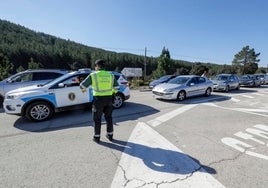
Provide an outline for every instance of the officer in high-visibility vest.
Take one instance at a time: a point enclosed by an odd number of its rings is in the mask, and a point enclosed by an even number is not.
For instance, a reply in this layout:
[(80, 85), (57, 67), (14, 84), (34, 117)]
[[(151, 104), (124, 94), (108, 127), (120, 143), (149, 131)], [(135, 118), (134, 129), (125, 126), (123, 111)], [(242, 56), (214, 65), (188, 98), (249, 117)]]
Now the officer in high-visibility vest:
[(109, 72), (104, 70), (105, 62), (104, 60), (100, 59), (95, 61), (95, 72), (94, 72), (87, 76), (87, 78), (82, 81), (80, 85), (80, 87), (83, 93), (86, 92), (87, 88), (91, 85), (93, 90), (93, 102), (92, 109), (94, 124), (94, 133), (93, 140), (98, 143), (100, 141), (101, 133), (101, 120), (103, 112), (107, 125), (107, 127), (106, 132), (107, 130), (106, 137), (111, 141), (113, 141), (113, 125), (112, 114), (113, 108), (112, 104), (113, 100), (113, 95), (117, 91), (113, 88), (118, 85), (117, 81), (112, 73)]

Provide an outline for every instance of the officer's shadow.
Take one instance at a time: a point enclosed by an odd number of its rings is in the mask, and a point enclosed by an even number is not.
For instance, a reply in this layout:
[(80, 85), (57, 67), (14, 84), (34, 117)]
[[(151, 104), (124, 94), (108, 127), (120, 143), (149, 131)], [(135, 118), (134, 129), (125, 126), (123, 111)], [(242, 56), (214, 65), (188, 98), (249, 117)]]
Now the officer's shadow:
[(169, 150), (160, 148), (155, 148), (144, 145), (138, 144), (132, 142), (128, 142), (117, 140), (112, 141), (114, 142), (109, 142), (101, 141), (99, 144), (102, 146), (108, 147), (112, 149), (118, 150), (124, 153), (137, 158), (141, 159), (146, 166), (155, 171), (170, 173), (177, 174), (189, 174), (193, 173), (197, 171), (205, 173), (216, 174), (216, 170), (210, 167), (200, 164), (199, 161), (183, 153), (176, 151)]

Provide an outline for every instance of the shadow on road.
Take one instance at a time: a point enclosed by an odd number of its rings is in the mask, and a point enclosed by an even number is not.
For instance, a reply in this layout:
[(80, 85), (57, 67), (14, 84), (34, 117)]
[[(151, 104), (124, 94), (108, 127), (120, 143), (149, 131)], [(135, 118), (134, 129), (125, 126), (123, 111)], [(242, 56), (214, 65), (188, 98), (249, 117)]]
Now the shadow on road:
[[(238, 90), (232, 90), (228, 91), (228, 93), (233, 94), (244, 94), (257, 92), (259, 91), (253, 88), (249, 88), (251, 89), (247, 88), (248, 89), (244, 88), (240, 87), (240, 89)], [(227, 93), (224, 91), (212, 91), (215, 93)]]
[(208, 97), (204, 97), (200, 96), (189, 97), (182, 101), (172, 100), (156, 99), (157, 100), (162, 102), (171, 103), (176, 104), (174, 103), (185, 104), (200, 104), (210, 102), (219, 102), (229, 100), (232, 98), (229, 96), (214, 94), (212, 94), (212, 95)]
[[(93, 124), (91, 109), (77, 109), (79, 110), (59, 112), (55, 114), (52, 119), (46, 121), (40, 122), (32, 122), (25, 118), (21, 117), (14, 123), (14, 127), (21, 130), (33, 132), (42, 132), (53, 131), (70, 128), (75, 128), (79, 127), (92, 126)], [(118, 123), (130, 120), (135, 120), (144, 116), (151, 115), (160, 111), (152, 107), (143, 104), (128, 102), (126, 102), (123, 107), (119, 109), (115, 109), (113, 112), (113, 119), (115, 126)], [(103, 124), (105, 121), (103, 118)]]
[(183, 153), (176, 151), (169, 150), (160, 148), (156, 148), (131, 142), (127, 142), (119, 140), (115, 140), (111, 142), (100, 141), (99, 145), (120, 151), (125, 153), (131, 156), (136, 157), (142, 160), (145, 165), (149, 168), (155, 171), (170, 173), (177, 174), (190, 174), (197, 171), (212, 174), (216, 174), (216, 170), (210, 167), (201, 164), (198, 160)]

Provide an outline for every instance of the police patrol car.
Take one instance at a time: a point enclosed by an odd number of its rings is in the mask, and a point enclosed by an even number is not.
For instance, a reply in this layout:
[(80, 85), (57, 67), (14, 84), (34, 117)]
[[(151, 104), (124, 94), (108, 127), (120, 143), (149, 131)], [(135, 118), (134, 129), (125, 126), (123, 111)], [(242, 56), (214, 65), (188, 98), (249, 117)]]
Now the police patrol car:
[[(89, 87), (87, 92), (83, 93), (82, 92), (79, 86), (80, 82), (89, 75), (93, 71), (86, 69), (82, 69), (77, 71), (71, 72), (64, 75), (43, 85), (30, 86), (13, 90), (7, 93), (6, 93), (3, 105), (5, 112), (8, 114), (23, 116), (27, 117), (30, 121), (43, 121), (48, 119), (52, 117), (54, 113), (68, 109), (69, 110), (79, 105), (87, 105), (93, 100), (92, 89), (93, 88)], [(115, 87), (118, 91), (113, 98), (113, 104), (114, 108), (119, 108), (123, 105), (125, 100), (129, 99), (130, 95), (130, 90), (127, 81), (122, 73), (112, 72), (117, 79), (119, 86)]]

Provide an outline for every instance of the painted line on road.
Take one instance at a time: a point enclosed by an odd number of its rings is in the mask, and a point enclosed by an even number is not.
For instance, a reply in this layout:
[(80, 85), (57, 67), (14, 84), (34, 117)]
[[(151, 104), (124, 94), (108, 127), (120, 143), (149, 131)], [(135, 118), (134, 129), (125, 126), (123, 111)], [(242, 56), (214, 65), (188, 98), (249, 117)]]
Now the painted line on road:
[[(211, 106), (227, 110), (237, 111), (246, 113), (250, 114), (255, 115), (266, 117), (268, 117), (268, 115), (264, 114), (260, 114), (262, 112), (266, 113), (267, 112), (268, 112), (266, 109), (252, 109), (238, 108), (234, 108), (224, 107), (211, 103), (207, 103), (203, 105), (206, 105)], [(256, 112), (260, 112), (260, 113), (256, 113)]]
[(254, 95), (261, 96), (265, 96), (265, 94), (261, 93), (253, 93)]
[(253, 109), (239, 108), (235, 108), (236, 110), (250, 112), (258, 112), (262, 113), (260, 112), (267, 113), (268, 111), (267, 109)]
[(191, 104), (188, 104), (174, 110), (170, 112), (156, 118), (147, 122), (147, 124), (151, 125), (152, 127), (156, 127), (161, 124), (177, 116), (178, 115), (183, 113), (202, 103), (203, 104), (207, 103), (211, 101), (215, 101), (219, 100), (224, 99), (227, 97), (225, 96), (219, 96), (221, 97), (216, 97), (208, 99), (195, 101)]
[(240, 100), (232, 97), (231, 100), (231, 101), (236, 102), (240, 102)]
[(222, 188), (224, 186), (192, 159), (158, 133), (145, 123), (139, 122), (134, 129), (131, 134), (123, 152), (117, 169), (110, 188), (121, 188), (144, 187), (195, 187), (218, 188)]
[(190, 105), (185, 105), (181, 107), (170, 112), (156, 118), (147, 122), (147, 123), (153, 127), (155, 127), (175, 117), (180, 114), (185, 112), (196, 106), (198, 104), (188, 104)]
[(254, 99), (252, 98), (255, 98), (249, 95), (239, 95), (246, 98)]
[[(248, 128), (244, 130), (246, 131), (240, 131), (235, 133), (235, 138), (231, 137), (225, 137), (221, 139), (222, 143), (233, 148), (233, 149), (237, 150), (242, 153), (261, 159), (268, 160), (268, 156), (257, 152), (262, 152), (266, 150), (260, 150), (258, 151), (254, 150), (260, 146), (264, 145), (268, 146), (265, 142), (255, 137), (256, 136), (266, 139), (268, 139), (268, 130), (268, 126), (263, 124), (257, 124), (253, 126), (255, 127), (253, 128)], [(254, 141), (255, 145), (250, 145), (247, 141)], [(243, 141), (239, 140), (243, 138)]]

